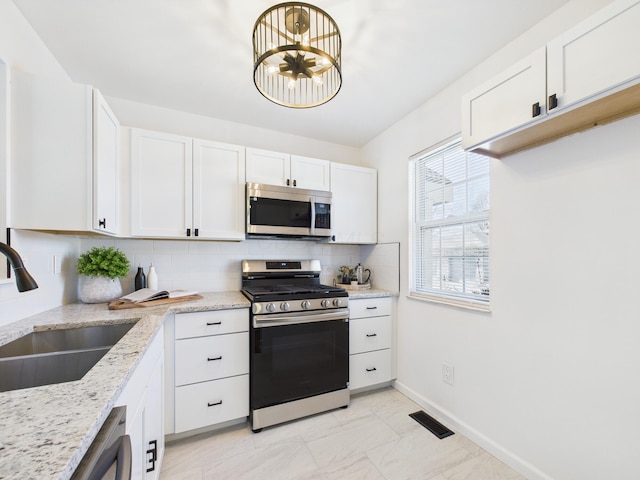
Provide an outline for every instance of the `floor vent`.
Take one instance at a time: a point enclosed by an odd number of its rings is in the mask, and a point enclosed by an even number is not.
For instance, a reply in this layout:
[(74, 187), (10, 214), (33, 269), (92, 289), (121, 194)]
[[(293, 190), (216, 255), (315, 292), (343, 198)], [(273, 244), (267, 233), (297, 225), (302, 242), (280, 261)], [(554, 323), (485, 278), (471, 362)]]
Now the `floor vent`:
[(440, 423), (435, 419), (423, 411), (419, 411), (408, 415), (422, 425), (424, 427), (430, 431), (437, 437), (441, 439), (445, 438), (454, 434), (455, 433)]

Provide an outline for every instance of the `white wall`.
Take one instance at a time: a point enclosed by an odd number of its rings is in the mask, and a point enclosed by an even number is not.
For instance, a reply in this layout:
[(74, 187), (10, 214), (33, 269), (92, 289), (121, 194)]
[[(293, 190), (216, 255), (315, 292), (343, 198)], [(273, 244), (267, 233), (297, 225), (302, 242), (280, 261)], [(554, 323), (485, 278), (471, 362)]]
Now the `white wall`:
[(107, 101), (123, 126), (135, 127), (222, 142), (324, 159), (344, 163), (361, 164), (360, 149), (280, 132), (188, 113), (111, 97), (107, 97)]
[[(528, 478), (597, 480), (640, 478), (636, 452), (640, 451), (639, 413), (640, 395), (640, 351), (636, 346), (640, 333), (636, 296), (639, 261), (634, 243), (640, 232), (640, 189), (636, 188), (640, 172), (640, 116), (635, 116), (491, 163), (491, 314), (485, 314), (408, 299), (407, 272), (401, 276), (401, 292), (398, 304), (398, 386), (429, 410), (519, 470)], [(604, 1), (573, 1), (375, 139), (362, 151), (365, 162), (379, 169), (379, 224), (381, 241), (401, 243), (401, 266), (407, 266), (408, 214), (408, 156), (459, 132), (461, 95), (606, 4)], [(443, 361), (455, 366), (455, 386), (451, 387), (440, 380)]]

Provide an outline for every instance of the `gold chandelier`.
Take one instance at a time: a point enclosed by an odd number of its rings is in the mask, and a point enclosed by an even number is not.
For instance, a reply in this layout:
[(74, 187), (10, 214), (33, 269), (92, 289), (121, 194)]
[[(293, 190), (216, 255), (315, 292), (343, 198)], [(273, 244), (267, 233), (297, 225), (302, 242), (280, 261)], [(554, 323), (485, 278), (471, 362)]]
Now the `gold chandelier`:
[(341, 64), (341, 36), (335, 21), (324, 11), (309, 4), (297, 2), (288, 2), (276, 5), (265, 11), (255, 22), (253, 33), (254, 67), (254, 82), (260, 93), (268, 99), (280, 105), (296, 108), (306, 108), (320, 105), (330, 100), (338, 93), (342, 83)]

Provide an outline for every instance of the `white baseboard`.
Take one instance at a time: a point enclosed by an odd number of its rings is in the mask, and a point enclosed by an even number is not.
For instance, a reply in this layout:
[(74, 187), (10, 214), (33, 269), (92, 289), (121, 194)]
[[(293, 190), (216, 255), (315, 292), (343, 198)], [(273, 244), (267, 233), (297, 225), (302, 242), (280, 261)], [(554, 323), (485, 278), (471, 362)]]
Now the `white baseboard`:
[(547, 475), (532, 465), (505, 448), (463, 422), (455, 416), (434, 402), (424, 397), (400, 382), (396, 380), (392, 386), (423, 408), (429, 414), (453, 430), (459, 432), (485, 450), (516, 471), (529, 480), (553, 480), (553, 478)]

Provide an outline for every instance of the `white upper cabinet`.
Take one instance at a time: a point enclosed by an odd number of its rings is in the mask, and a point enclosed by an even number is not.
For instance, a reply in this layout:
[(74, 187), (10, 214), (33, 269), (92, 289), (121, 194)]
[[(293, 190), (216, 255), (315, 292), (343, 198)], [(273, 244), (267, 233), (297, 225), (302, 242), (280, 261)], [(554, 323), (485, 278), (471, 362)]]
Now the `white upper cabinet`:
[(331, 162), (332, 203), (331, 212), (332, 242), (352, 244), (375, 244), (377, 240), (377, 171), (374, 169)]
[(252, 148), (246, 148), (246, 182), (274, 185), (288, 185), (287, 180), (290, 184), (290, 155), (288, 154), (263, 150)]
[(541, 48), (489, 81), (464, 96), (462, 101), (463, 109), (462, 113), (463, 129), (463, 148), (473, 146), (502, 133), (522, 126), (541, 116), (546, 110), (546, 59), (545, 48)]
[(330, 161), (252, 148), (246, 148), (246, 182), (282, 186), (289, 186), (315, 190), (330, 191)]
[(556, 95), (558, 111), (581, 101), (640, 79), (640, 2), (636, 0), (624, 0), (615, 2), (554, 40), (547, 45), (548, 75), (547, 73), (548, 96)]
[[(103, 233), (117, 233), (117, 190), (115, 182), (118, 165), (118, 123), (101, 96), (92, 87), (20, 72), (11, 71), (11, 138), (9, 226), (15, 228), (68, 231), (99, 231)], [(106, 219), (106, 229), (98, 227), (100, 218)], [(98, 188), (94, 199), (94, 179)], [(94, 208), (101, 217), (93, 218)], [(104, 181), (96, 176), (105, 173)]]
[(518, 63), (462, 97), (462, 142), (464, 148), (499, 157), (544, 143), (581, 130), (637, 112), (640, 108), (640, 16), (640, 0), (617, 0)]
[(325, 191), (330, 191), (330, 161), (300, 156), (291, 155), (291, 177), (295, 186), (307, 189)]
[(131, 165), (132, 171), (131, 194), (132, 218), (132, 235), (146, 237), (175, 238), (184, 237), (191, 233), (192, 223), (192, 186), (191, 182), (192, 172), (192, 138), (137, 129), (131, 129)]
[(132, 185), (131, 190), (132, 216), (132, 234), (139, 237), (156, 238), (188, 238), (238, 240), (244, 239), (244, 172), (245, 166), (244, 147), (137, 129), (132, 129), (131, 140)]
[(213, 239), (241, 240), (245, 239), (245, 147), (203, 140), (194, 140), (193, 145), (193, 226), (199, 237)]
[(94, 129), (93, 134), (93, 166), (94, 170), (93, 181), (93, 197), (94, 201), (93, 224), (93, 229), (115, 235), (120, 232), (118, 211), (120, 206), (119, 183), (119, 143), (120, 126), (119, 121), (99, 92), (94, 89), (93, 102)]

